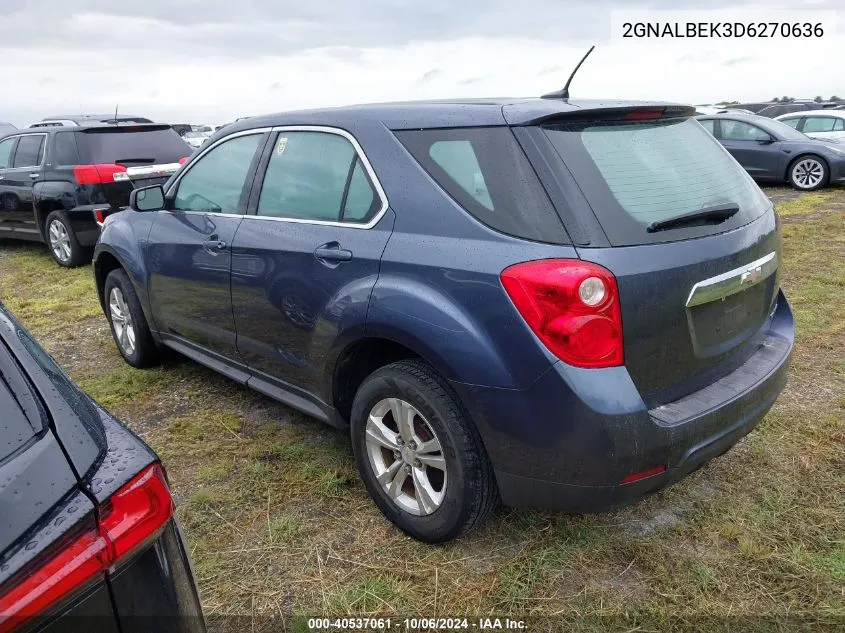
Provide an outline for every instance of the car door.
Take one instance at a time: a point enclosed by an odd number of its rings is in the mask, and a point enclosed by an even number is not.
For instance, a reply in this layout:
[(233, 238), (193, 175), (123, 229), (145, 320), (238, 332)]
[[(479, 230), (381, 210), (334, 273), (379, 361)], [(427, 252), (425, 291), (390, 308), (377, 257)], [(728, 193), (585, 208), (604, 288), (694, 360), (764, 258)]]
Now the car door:
[(752, 177), (767, 180), (778, 178), (780, 164), (782, 160), (781, 151), (778, 141), (763, 129), (746, 122), (732, 119), (720, 119), (720, 142)]
[(192, 161), (167, 190), (165, 210), (158, 211), (150, 232), (145, 255), (149, 274), (148, 294), (155, 324), (164, 339), (173, 345), (187, 347), (184, 351), (237, 360), (230, 288), (231, 245), (246, 208), (247, 195), (261, 149), (266, 139), (267, 130), (250, 130), (220, 140)]
[(46, 133), (31, 134), (20, 135), (14, 148), (9, 165), (2, 174), (2, 199), (4, 223), (7, 229), (11, 229), (15, 237), (37, 239), (40, 235), (35, 220), (33, 205), (34, 184), (40, 179), (44, 158)]
[(364, 325), (369, 297), (376, 280), (382, 254), (393, 227), (393, 216), (379, 182), (357, 141), (347, 132), (333, 128), (289, 128), (278, 131), (267, 145), (250, 201), (250, 212), (238, 230), (233, 247), (232, 292), (238, 351), (254, 373), (249, 385), (284, 399), (277, 391), (313, 395), (323, 378), (324, 364), (329, 348), (352, 327)]
[(833, 116), (819, 115), (806, 116), (802, 131), (809, 137), (819, 139), (828, 139), (845, 138), (845, 119)]

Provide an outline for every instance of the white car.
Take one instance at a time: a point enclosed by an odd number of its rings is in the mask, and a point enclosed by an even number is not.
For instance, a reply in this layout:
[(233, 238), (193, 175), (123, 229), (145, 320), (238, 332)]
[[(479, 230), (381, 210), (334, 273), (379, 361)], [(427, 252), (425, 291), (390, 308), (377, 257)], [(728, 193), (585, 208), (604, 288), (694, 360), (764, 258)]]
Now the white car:
[(191, 132), (186, 132), (183, 138), (190, 146), (194, 148), (198, 148), (202, 146), (207, 139), (211, 136), (211, 132), (205, 132), (189, 131)]
[(835, 139), (845, 141), (845, 110), (821, 109), (788, 113), (775, 118), (812, 138), (821, 139)]

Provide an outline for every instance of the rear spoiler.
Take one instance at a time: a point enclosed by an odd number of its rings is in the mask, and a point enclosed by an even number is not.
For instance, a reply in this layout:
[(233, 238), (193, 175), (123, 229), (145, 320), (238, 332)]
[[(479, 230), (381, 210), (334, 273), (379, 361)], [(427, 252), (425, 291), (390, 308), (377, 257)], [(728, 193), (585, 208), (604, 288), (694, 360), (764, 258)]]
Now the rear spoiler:
[(694, 107), (689, 105), (654, 102), (627, 103), (623, 102), (572, 102), (550, 99), (543, 99), (527, 107), (523, 104), (515, 106), (507, 105), (503, 107), (503, 114), (508, 124), (513, 126), (592, 121), (610, 121), (645, 120), (693, 117), (696, 111)]

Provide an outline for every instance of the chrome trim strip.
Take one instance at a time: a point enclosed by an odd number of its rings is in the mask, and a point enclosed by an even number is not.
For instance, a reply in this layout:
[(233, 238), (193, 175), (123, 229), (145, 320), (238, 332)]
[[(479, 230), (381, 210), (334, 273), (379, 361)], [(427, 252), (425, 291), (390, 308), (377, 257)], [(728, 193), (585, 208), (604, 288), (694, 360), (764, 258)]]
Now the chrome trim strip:
[(190, 159), (188, 166), (169, 187), (165, 193), (166, 196), (170, 194), (193, 165), (209, 151), (224, 142), (231, 139), (252, 134), (293, 131), (320, 132), (334, 134), (344, 137), (351, 143), (367, 173), (382, 203), (381, 207), (371, 220), (365, 224), (346, 222), (339, 222), (252, 215), (221, 214), (203, 211), (180, 211), (186, 213), (204, 213), (225, 217), (241, 217), (245, 219), (268, 220), (281, 222), (330, 226), (359, 229), (370, 229), (378, 223), (387, 211), (390, 206), (385, 192), (361, 146), (352, 134), (343, 129), (329, 126), (292, 125), (258, 128), (240, 131), (221, 138), (208, 147), (203, 147), (201, 152)]
[(772, 252), (748, 264), (696, 283), (692, 288), (686, 302), (686, 307), (688, 308), (728, 297), (760, 283), (776, 272), (778, 267), (778, 260), (776, 252)]
[(182, 165), (178, 163), (128, 167), (125, 172), (118, 172), (114, 174), (114, 181), (123, 181), (146, 178), (170, 176), (177, 171)]

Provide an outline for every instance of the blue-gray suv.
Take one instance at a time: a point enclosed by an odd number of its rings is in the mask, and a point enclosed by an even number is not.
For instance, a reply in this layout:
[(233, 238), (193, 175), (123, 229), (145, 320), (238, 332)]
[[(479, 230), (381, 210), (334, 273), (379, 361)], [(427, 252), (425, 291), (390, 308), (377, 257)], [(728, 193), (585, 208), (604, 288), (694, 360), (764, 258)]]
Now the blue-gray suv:
[(383, 514), (408, 534), (428, 542), (446, 542), (478, 524), (498, 504), (586, 512), (623, 505), (678, 480), (734, 445), (764, 417), (785, 384), (794, 337), (793, 317), (779, 285), (782, 233), (771, 203), (740, 166), (693, 118), (693, 108), (661, 103), (597, 102), (542, 98), (382, 104), (288, 113), (243, 120), (220, 131), (163, 185), (134, 190), (128, 210), (107, 218), (93, 258), (97, 290), (119, 350), (129, 364), (142, 368), (157, 362), (161, 346), (173, 349), (245, 385), (349, 432), (361, 478)]

